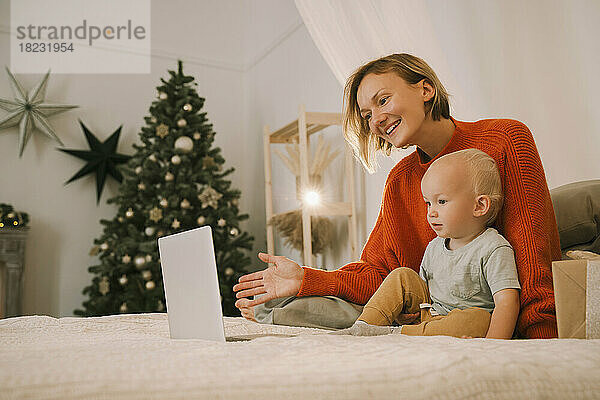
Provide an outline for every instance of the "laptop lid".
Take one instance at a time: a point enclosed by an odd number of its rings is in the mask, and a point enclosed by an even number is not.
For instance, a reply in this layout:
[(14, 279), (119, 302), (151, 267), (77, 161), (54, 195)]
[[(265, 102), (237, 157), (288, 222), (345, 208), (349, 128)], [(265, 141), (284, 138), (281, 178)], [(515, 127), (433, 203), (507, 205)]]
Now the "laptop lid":
[(159, 238), (158, 242), (162, 271), (170, 333), (172, 339), (204, 339), (225, 342), (225, 338), (219, 286), (211, 227), (206, 226)]

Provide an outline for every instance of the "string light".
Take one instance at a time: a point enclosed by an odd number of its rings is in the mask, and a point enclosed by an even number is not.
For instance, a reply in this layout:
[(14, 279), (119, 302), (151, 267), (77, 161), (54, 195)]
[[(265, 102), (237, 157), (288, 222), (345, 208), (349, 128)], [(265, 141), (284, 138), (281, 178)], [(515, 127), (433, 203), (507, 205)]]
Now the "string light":
[(312, 190), (305, 193), (304, 198), (307, 204), (314, 206), (319, 204), (320, 202), (320, 196), (318, 192), (313, 190)]

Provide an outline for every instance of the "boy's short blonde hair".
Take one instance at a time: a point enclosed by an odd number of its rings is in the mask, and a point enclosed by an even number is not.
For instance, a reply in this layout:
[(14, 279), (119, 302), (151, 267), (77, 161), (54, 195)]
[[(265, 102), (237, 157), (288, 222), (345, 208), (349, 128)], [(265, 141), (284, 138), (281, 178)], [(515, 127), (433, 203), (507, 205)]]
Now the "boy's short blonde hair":
[(441, 160), (450, 161), (454, 159), (465, 164), (467, 173), (470, 177), (473, 190), (475, 196), (486, 195), (490, 198), (490, 208), (487, 214), (486, 226), (491, 226), (496, 219), (503, 205), (503, 193), (500, 175), (497, 165), (493, 158), (481, 150), (469, 148), (444, 155), (436, 160), (435, 163)]
[(344, 90), (344, 109), (343, 124), (344, 136), (353, 149), (355, 155), (370, 173), (375, 172), (376, 166), (375, 153), (379, 150), (384, 150), (385, 154), (389, 155), (393, 147), (390, 143), (370, 132), (367, 121), (361, 115), (357, 100), (357, 94), (358, 88), (364, 77), (369, 74), (382, 74), (390, 72), (394, 72), (411, 86), (424, 79), (435, 88), (434, 97), (425, 104), (427, 117), (430, 113), (433, 120), (440, 120), (442, 116), (447, 119), (450, 117), (449, 106), (449, 95), (431, 67), (422, 59), (409, 54), (402, 53), (389, 55), (372, 61), (360, 67), (348, 78)]

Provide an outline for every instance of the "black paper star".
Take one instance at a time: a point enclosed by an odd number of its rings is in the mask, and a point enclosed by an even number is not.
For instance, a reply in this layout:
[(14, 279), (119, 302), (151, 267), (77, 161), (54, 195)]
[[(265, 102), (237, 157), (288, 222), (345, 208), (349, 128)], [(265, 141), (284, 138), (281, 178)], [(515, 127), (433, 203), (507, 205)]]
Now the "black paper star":
[(89, 151), (65, 149), (59, 149), (59, 150), (87, 161), (87, 164), (65, 183), (65, 185), (86, 175), (95, 171), (96, 172), (97, 200), (97, 205), (100, 199), (107, 173), (119, 182), (122, 182), (123, 176), (115, 166), (127, 162), (132, 156), (116, 153), (117, 145), (121, 130), (122, 125), (107, 139), (101, 143), (94, 134), (79, 120), (79, 122), (85, 134), (86, 138), (91, 150)]

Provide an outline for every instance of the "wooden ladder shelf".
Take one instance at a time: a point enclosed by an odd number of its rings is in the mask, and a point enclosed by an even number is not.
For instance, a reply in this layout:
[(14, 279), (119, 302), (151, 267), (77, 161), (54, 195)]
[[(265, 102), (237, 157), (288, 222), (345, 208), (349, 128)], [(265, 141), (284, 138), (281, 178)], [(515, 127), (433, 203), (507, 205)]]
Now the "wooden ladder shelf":
[[(268, 224), (273, 215), (271, 144), (277, 144), (286, 143), (299, 145), (300, 165), (300, 188), (308, 187), (309, 177), (309, 136), (329, 126), (336, 125), (342, 126), (342, 115), (338, 113), (306, 112), (304, 105), (300, 105), (298, 119), (275, 131), (271, 131), (267, 125), (264, 129), (264, 156), (267, 233), (267, 249), (269, 254), (275, 255), (274, 240), (274, 227)], [(345, 149), (345, 178), (347, 182), (348, 202), (328, 202), (321, 203), (317, 206), (313, 206), (302, 204), (301, 208), (303, 240), (303, 264), (313, 265), (311, 227), (311, 216), (348, 216), (348, 227), (352, 260), (358, 260), (356, 208), (354, 189), (354, 163), (350, 149), (346, 144)]]

